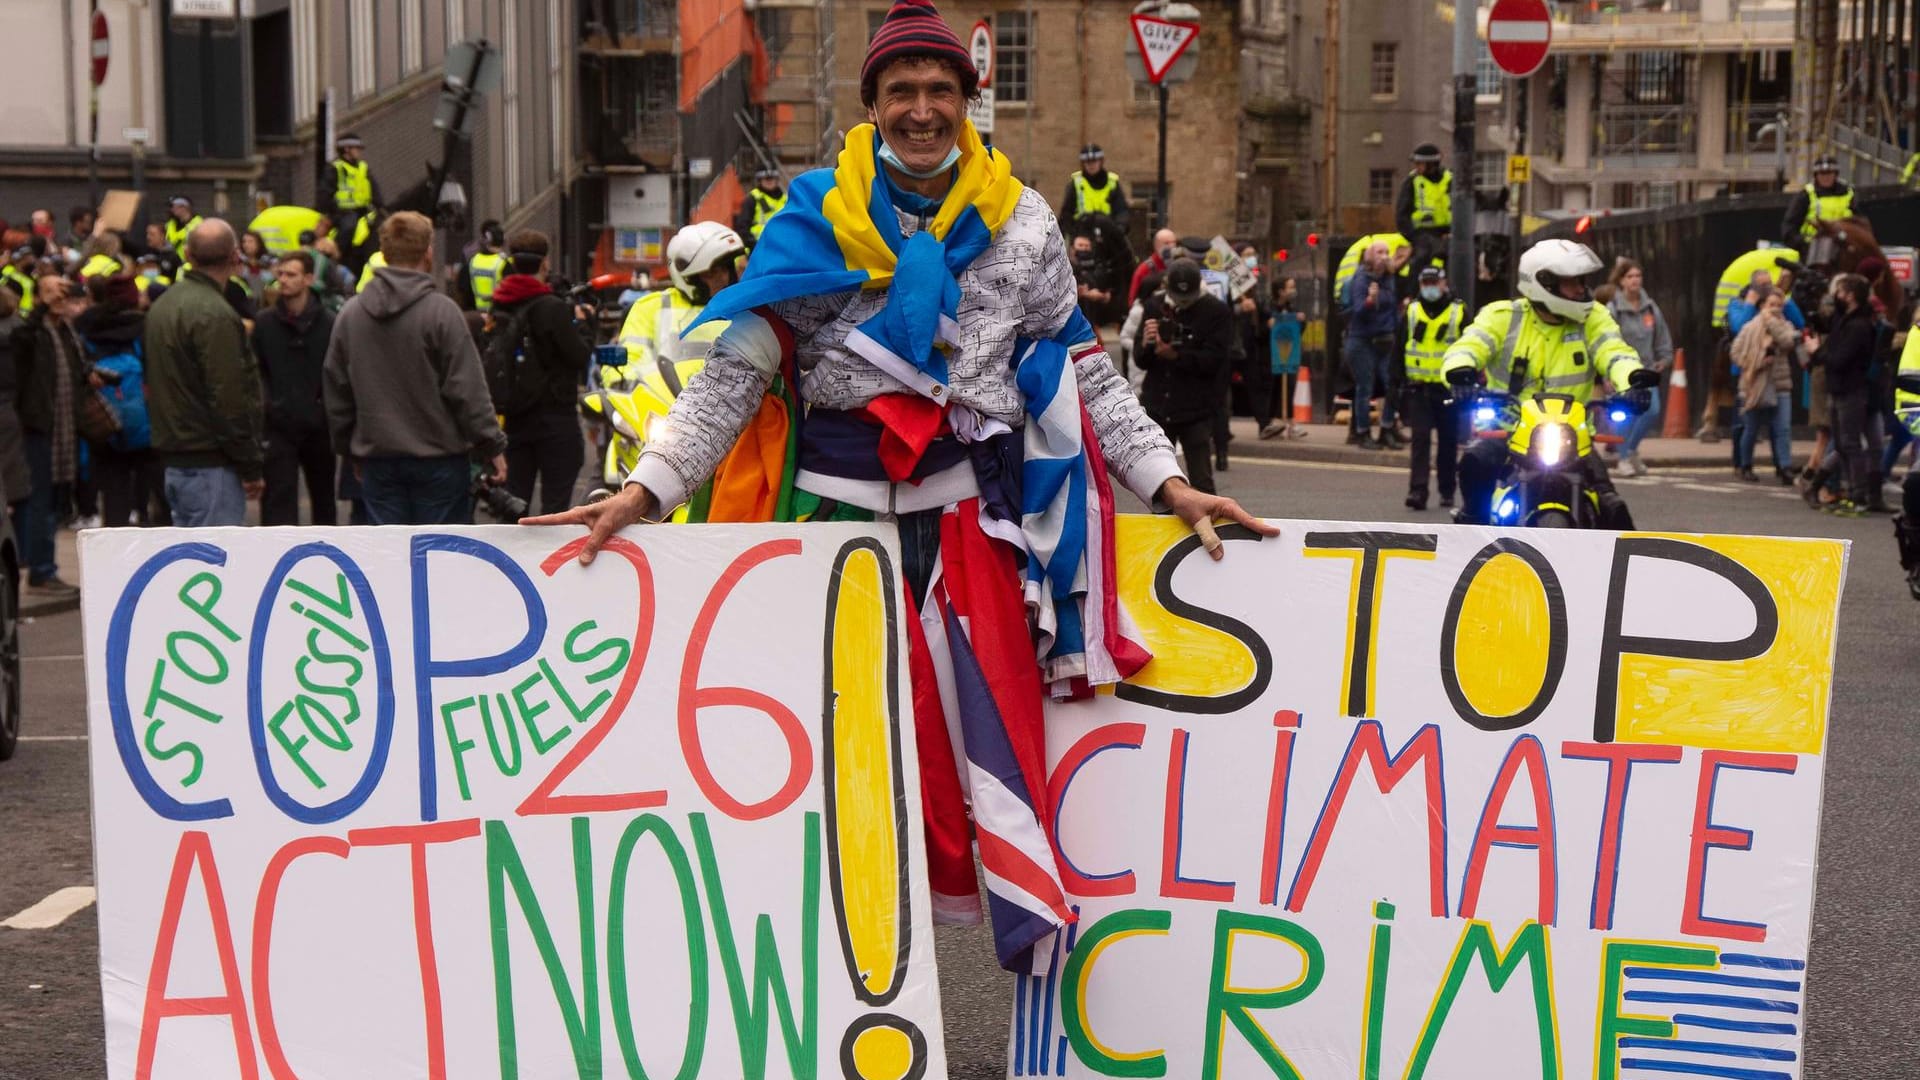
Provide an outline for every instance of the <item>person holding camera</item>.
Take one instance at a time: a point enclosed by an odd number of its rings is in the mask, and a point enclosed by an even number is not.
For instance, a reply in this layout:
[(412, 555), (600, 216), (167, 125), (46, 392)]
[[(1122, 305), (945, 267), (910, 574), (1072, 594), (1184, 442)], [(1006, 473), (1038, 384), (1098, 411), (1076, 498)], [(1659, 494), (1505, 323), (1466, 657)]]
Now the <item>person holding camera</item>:
[(503, 418), (508, 440), (507, 462), (508, 490), (518, 499), (532, 501), (538, 478), (541, 513), (557, 513), (571, 506), (574, 484), (584, 464), (584, 449), (576, 413), (576, 397), (589, 360), (590, 347), (573, 324), (573, 312), (567, 301), (553, 291), (547, 281), (550, 241), (544, 233), (526, 228), (508, 236), (506, 274), (492, 294), (488, 354), (506, 349), (532, 363), (532, 377), (516, 380), (511, 401), (495, 400), (495, 409)]
[(1146, 372), (1141, 392), (1144, 410), (1182, 450), (1192, 486), (1205, 493), (1214, 494), (1212, 435), (1214, 415), (1219, 407), (1220, 379), (1230, 362), (1235, 325), (1232, 310), (1204, 288), (1200, 268), (1193, 259), (1175, 258), (1168, 266), (1161, 291), (1143, 301), (1143, 321), (1134, 349), (1134, 361)]

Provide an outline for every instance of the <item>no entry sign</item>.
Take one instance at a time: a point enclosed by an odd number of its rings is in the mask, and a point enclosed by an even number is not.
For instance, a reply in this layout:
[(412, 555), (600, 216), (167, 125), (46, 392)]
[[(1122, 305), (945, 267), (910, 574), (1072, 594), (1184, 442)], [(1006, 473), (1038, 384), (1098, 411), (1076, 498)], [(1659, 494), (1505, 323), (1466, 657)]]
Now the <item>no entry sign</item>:
[(90, 79), (91, 85), (97, 88), (103, 84), (108, 70), (110, 51), (110, 40), (107, 17), (104, 12), (95, 10), (90, 21)]
[(1503, 72), (1518, 79), (1530, 76), (1543, 64), (1548, 54), (1551, 37), (1551, 13), (1547, 0), (1495, 0), (1490, 12), (1487, 30), (1490, 57)]

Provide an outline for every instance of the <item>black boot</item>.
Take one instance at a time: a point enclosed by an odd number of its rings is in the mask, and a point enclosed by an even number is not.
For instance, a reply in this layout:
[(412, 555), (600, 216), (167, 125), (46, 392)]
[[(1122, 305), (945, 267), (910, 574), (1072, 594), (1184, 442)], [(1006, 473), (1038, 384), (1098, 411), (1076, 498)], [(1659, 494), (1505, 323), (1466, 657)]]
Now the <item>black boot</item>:
[(1901, 566), (1905, 572), (1910, 591), (1915, 600), (1920, 601), (1920, 524), (1910, 524), (1903, 514), (1893, 519)]
[(1885, 503), (1883, 487), (1883, 477), (1878, 471), (1869, 473), (1865, 495), (1864, 505), (1866, 510), (1873, 513), (1895, 513), (1894, 509)]
[(1811, 509), (1819, 510), (1824, 509), (1825, 504), (1821, 497), (1830, 478), (1828, 469), (1811, 469), (1806, 473), (1807, 483), (1801, 490), (1801, 494)]
[(1428, 493), (1424, 488), (1410, 489), (1405, 499), (1405, 506), (1410, 509), (1424, 511), (1428, 504)]

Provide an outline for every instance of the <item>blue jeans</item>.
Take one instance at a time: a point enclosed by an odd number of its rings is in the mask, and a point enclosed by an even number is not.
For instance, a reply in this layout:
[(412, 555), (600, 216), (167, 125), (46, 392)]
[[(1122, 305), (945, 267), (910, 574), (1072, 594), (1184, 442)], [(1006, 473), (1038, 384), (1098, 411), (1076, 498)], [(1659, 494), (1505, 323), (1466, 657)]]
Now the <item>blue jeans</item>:
[(29, 583), (38, 584), (57, 575), (55, 536), (58, 525), (55, 507), (66, 505), (69, 484), (54, 485), (52, 478), (52, 435), (45, 433), (26, 432), (23, 440), (31, 478), (31, 489), (23, 503), (15, 502), (14, 520), (23, 557), (27, 566)]
[(1652, 390), (1652, 400), (1646, 411), (1634, 419), (1623, 436), (1623, 440), (1618, 449), (1619, 455), (1623, 458), (1629, 457), (1635, 454), (1640, 443), (1660, 421), (1662, 402), (1658, 388)]
[(247, 499), (238, 473), (230, 467), (184, 467), (168, 466), (165, 471), (165, 494), (172, 511), (173, 525), (180, 527), (240, 526), (245, 524)]
[(1777, 395), (1775, 405), (1756, 409), (1743, 415), (1736, 447), (1736, 468), (1752, 468), (1756, 441), (1763, 426), (1771, 429), (1772, 462), (1776, 469), (1784, 470), (1791, 468), (1791, 404), (1785, 393)]
[(362, 496), (370, 522), (375, 525), (411, 524), (416, 525), (469, 524), (472, 519), (469, 463), (465, 454), (431, 458), (392, 457), (364, 459), (361, 463)]
[(1884, 424), (1886, 432), (1885, 447), (1882, 454), (1880, 471), (1882, 476), (1890, 475), (1903, 451), (1915, 438), (1902, 419), (1890, 404), (1884, 408)]
[(1347, 337), (1344, 347), (1347, 363), (1355, 383), (1351, 427), (1353, 432), (1361, 435), (1370, 431), (1370, 401), (1377, 389), (1382, 394), (1381, 423), (1383, 430), (1393, 430), (1396, 422), (1395, 398), (1398, 388), (1393, 377), (1391, 349), (1378, 349), (1367, 338)]

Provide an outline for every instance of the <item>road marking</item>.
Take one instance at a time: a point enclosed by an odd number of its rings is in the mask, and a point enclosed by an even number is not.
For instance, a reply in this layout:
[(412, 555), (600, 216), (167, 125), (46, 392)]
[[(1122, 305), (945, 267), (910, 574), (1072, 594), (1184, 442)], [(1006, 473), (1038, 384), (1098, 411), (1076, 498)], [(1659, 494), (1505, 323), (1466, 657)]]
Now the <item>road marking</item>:
[(0, 927), (22, 930), (36, 930), (56, 927), (67, 919), (95, 902), (96, 892), (92, 886), (70, 886), (58, 890), (37, 903), (0, 923)]
[(90, 736), (83, 734), (76, 735), (27, 735), (19, 736), (17, 742), (58, 742), (87, 741)]
[(1232, 463), (1240, 463), (1269, 466), (1292, 467), (1337, 471), (1364, 472), (1404, 475), (1407, 471), (1406, 467), (1367, 465), (1363, 464), (1296, 459), (1240, 456), (1230, 455), (1228, 460)]

